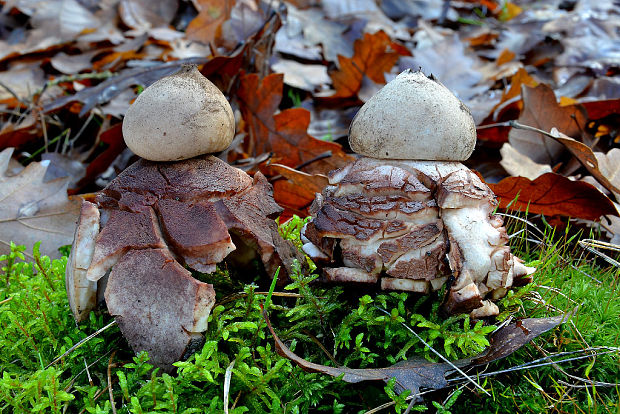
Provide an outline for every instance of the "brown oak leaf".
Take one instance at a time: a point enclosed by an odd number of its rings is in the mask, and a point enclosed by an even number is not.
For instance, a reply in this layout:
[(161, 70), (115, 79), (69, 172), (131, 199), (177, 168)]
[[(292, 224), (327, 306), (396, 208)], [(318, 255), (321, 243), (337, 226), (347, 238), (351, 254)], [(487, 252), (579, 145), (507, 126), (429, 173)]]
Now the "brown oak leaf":
[(187, 27), (186, 32), (188, 39), (202, 42), (207, 44), (211, 43), (215, 43), (217, 39), (221, 36), (221, 27), (222, 23), (229, 19), (232, 8), (234, 5), (234, 0), (195, 0), (199, 9), (199, 14), (191, 21)]
[(45, 177), (50, 161), (33, 162), (18, 174), (11, 176), (7, 175), (9, 163), (13, 151), (10, 147), (0, 153), (0, 254), (7, 254), (10, 250), (10, 242), (20, 245), (25, 245), (28, 251), (37, 241), (41, 241), (40, 253), (55, 258), (61, 257), (57, 249), (64, 245), (71, 244), (80, 208), (80, 202), (75, 199), (69, 199), (66, 192), (70, 177), (57, 178), (46, 182)]
[(374, 34), (365, 33), (363, 38), (356, 40), (354, 44), (354, 54), (351, 59), (341, 55), (338, 56), (340, 69), (335, 71), (330, 74), (336, 93), (329, 98), (346, 98), (355, 97), (361, 88), (364, 75), (376, 83), (382, 84), (386, 83), (384, 73), (390, 71), (398, 59), (399, 55), (410, 55), (408, 49), (392, 41), (385, 32), (381, 31)]
[(274, 161), (292, 167), (297, 167), (331, 151), (331, 156), (309, 163), (304, 169), (310, 173), (325, 173), (332, 169), (338, 168), (351, 161), (352, 157), (346, 154), (339, 144), (320, 140), (308, 135), (307, 130), (310, 120), (310, 112), (302, 108), (295, 108), (287, 109), (275, 114), (282, 98), (283, 84), (283, 74), (272, 74), (260, 80), (257, 74), (247, 74), (241, 76), (240, 85), (237, 96), (243, 118), (246, 122), (249, 138), (246, 142), (246, 152), (251, 156), (256, 156), (271, 151), (274, 155)]
[[(534, 88), (522, 86), (523, 109), (518, 119), (519, 123), (547, 131), (554, 127), (571, 137), (579, 140), (586, 123), (585, 110), (578, 105), (560, 106), (557, 102), (553, 90), (547, 85), (541, 84)], [(509, 134), (509, 142), (516, 150), (538, 163), (549, 164), (553, 167), (559, 160), (559, 156), (565, 151), (564, 146), (550, 138), (536, 132), (513, 128)]]
[(538, 214), (543, 214), (547, 216), (558, 215), (591, 220), (596, 220), (605, 215), (613, 215), (618, 216), (618, 212), (609, 198), (602, 193), (591, 184), (581, 181), (574, 181), (555, 173), (546, 173), (532, 181), (524, 177), (508, 177), (496, 184), (487, 183), (499, 200), (501, 208), (508, 208)]

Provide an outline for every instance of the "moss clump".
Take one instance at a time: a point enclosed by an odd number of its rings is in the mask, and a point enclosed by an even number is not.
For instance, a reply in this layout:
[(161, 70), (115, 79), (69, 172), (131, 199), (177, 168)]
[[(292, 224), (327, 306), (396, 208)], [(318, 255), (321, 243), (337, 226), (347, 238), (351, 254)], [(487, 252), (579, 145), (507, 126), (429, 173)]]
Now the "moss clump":
[[(465, 315), (442, 320), (437, 315), (437, 297), (314, 285), (316, 274), (296, 271), (288, 287), (269, 296), (269, 280), (241, 286), (228, 279), (224, 271), (211, 281), (218, 283), (218, 303), (211, 314), (204, 347), (187, 361), (178, 362), (175, 375), (161, 374), (149, 364), (146, 353), (135, 356), (114, 324), (57, 361), (53, 362), (80, 341), (113, 321), (105, 312), (91, 313), (89, 321), (75, 325), (64, 291), (65, 257), (55, 261), (39, 255), (35, 245), (33, 260), (25, 260), (23, 247), (13, 246), (12, 254), (0, 257), (0, 413), (65, 412), (112, 413), (112, 402), (117, 413), (177, 412), (182, 413), (222, 412), (226, 403), (230, 413), (291, 412), (364, 412), (388, 403), (389, 410), (404, 411), (409, 404), (406, 393), (397, 396), (391, 384), (371, 383), (349, 384), (326, 375), (304, 372), (292, 362), (277, 355), (259, 306), (267, 302), (272, 322), (281, 339), (298, 354), (310, 361), (330, 365), (333, 357), (338, 363), (354, 368), (387, 366), (409, 357), (433, 356), (406, 328), (411, 326), (423, 339), (452, 360), (477, 353), (485, 346), (492, 326), (472, 322)], [(557, 249), (528, 252), (541, 269), (533, 285), (512, 292), (499, 303), (504, 315), (535, 317), (551, 315), (580, 305), (579, 313), (568, 323), (538, 339), (510, 357), (491, 366), (489, 370), (500, 370), (542, 357), (544, 353), (577, 350), (595, 346), (618, 346), (620, 327), (620, 297), (617, 293), (619, 273), (582, 264), (575, 269), (563, 262)], [(549, 411), (590, 411), (619, 404), (617, 387), (571, 388), (563, 383), (579, 382), (551, 366), (491, 377), (480, 382), (493, 396), (487, 397), (464, 388), (431, 393), (413, 408), (458, 412), (482, 412)], [(619, 382), (618, 352), (561, 364), (565, 373), (603, 383)], [(298, 238), (303, 219), (281, 225), (281, 230), (288, 238)], [(594, 274), (601, 284), (581, 273)], [(230, 386), (225, 389), (226, 377), (230, 376)]]

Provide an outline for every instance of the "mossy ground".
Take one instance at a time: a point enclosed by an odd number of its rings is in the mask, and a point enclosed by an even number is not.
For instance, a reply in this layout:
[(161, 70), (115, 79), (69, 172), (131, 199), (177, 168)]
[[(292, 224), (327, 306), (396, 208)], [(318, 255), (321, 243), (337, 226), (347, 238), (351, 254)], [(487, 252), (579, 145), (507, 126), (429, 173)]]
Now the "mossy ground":
[[(52, 261), (35, 253), (35, 262), (22, 261), (18, 249), (0, 262), (0, 413), (65, 412), (74, 413), (178, 413), (223, 412), (226, 406), (230, 413), (324, 412), (363, 413), (384, 405), (384, 412), (404, 412), (409, 404), (404, 395), (397, 396), (389, 384), (375, 383), (348, 384), (323, 374), (306, 373), (290, 361), (277, 355), (259, 306), (267, 301), (269, 281), (259, 280), (245, 285), (227, 279), (225, 272), (214, 278), (219, 300), (211, 315), (204, 348), (187, 361), (177, 363), (178, 371), (173, 375), (161, 374), (150, 367), (147, 354), (134, 355), (115, 324), (54, 362), (75, 344), (113, 321), (106, 313), (92, 313), (88, 322), (76, 325), (69, 309), (64, 286), (65, 258)], [(544, 317), (579, 308), (572, 320), (540, 337), (511, 356), (488, 367), (487, 372), (504, 370), (551, 354), (600, 347), (616, 348), (605, 355), (601, 349), (582, 359), (481, 378), (480, 383), (492, 396), (486, 396), (468, 384), (426, 394), (413, 408), (417, 411), (442, 412), (620, 412), (620, 318), (619, 269), (576, 258), (576, 253), (564, 248), (575, 243), (561, 239), (555, 246), (539, 249), (515, 241), (516, 248), (539, 267), (534, 284), (511, 293), (499, 305), (504, 312), (495, 324), (507, 317)], [(386, 366), (408, 357), (433, 356), (403, 325), (410, 325), (437, 350), (452, 359), (477, 354), (485, 345), (491, 327), (472, 323), (463, 316), (443, 320), (436, 316), (439, 302), (436, 298), (349, 288), (312, 285), (313, 274), (298, 274), (286, 289), (277, 289), (266, 305), (278, 335), (298, 354), (315, 363), (332, 364), (331, 358), (344, 365), (357, 368)], [(300, 220), (281, 228), (284, 234), (295, 240), (300, 226)]]

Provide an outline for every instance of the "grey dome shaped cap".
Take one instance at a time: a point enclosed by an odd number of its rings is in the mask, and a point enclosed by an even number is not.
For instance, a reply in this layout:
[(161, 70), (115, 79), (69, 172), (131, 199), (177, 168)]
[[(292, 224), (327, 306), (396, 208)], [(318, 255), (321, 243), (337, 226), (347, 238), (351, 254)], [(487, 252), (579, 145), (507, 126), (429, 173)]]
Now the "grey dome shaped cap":
[(353, 151), (361, 155), (377, 158), (391, 159), (464, 161), (469, 158), (474, 149), (476, 141), (475, 123), (468, 108), (441, 83), (419, 71), (413, 71), (409, 69), (400, 74), (366, 102), (354, 118), (349, 129), (349, 142)]

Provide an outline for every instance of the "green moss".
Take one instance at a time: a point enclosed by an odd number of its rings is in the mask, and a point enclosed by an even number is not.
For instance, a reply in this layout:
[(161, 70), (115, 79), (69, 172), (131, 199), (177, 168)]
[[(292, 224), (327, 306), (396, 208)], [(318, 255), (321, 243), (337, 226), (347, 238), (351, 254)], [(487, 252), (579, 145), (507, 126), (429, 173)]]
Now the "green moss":
[[(277, 355), (259, 306), (267, 301), (271, 319), (280, 338), (304, 359), (323, 364), (332, 364), (330, 357), (351, 368), (384, 367), (409, 357), (434, 356), (405, 327), (410, 326), (427, 342), (452, 360), (477, 353), (486, 345), (491, 327), (462, 316), (442, 319), (438, 316), (439, 297), (315, 285), (316, 275), (296, 272), (284, 291), (275, 291), (268, 302), (269, 280), (241, 286), (221, 271), (209, 280), (218, 284), (218, 305), (212, 310), (204, 347), (188, 360), (178, 363), (175, 375), (161, 374), (149, 364), (146, 353), (135, 356), (115, 325), (51, 364), (74, 345), (113, 320), (106, 312), (91, 313), (89, 321), (78, 325), (73, 320), (64, 289), (65, 258), (52, 261), (34, 251), (35, 262), (25, 262), (20, 248), (14, 246), (12, 254), (0, 258), (0, 371), (0, 413), (66, 412), (112, 413), (108, 384), (109, 371), (115, 408), (118, 413), (140, 413), (171, 412), (186, 413), (223, 412), (225, 395), (230, 413), (363, 412), (388, 403), (388, 411), (405, 411), (409, 404), (405, 394), (396, 395), (392, 384), (372, 383), (349, 384), (326, 375), (305, 372), (292, 362)], [(518, 246), (522, 253), (537, 263), (540, 269), (532, 285), (512, 292), (500, 302), (503, 317), (543, 317), (580, 307), (572, 321), (543, 336), (505, 360), (492, 364), (487, 371), (505, 369), (553, 353), (599, 346), (618, 347), (620, 327), (620, 296), (618, 292), (618, 269), (604, 270), (588, 262), (576, 262), (577, 270), (561, 259), (569, 253), (556, 247), (540, 252), (525, 244)], [(574, 388), (566, 384), (585, 385), (550, 366), (533, 369), (490, 377), (480, 381), (491, 397), (464, 388), (432, 392), (413, 409), (443, 412), (513, 412), (520, 411), (617, 412), (619, 387)], [(619, 352), (560, 364), (567, 374), (606, 383), (619, 382)], [(298, 241), (303, 220), (297, 218), (280, 227), (286, 238)], [(227, 371), (230, 377), (230, 388), (225, 390)], [(594, 275), (602, 284), (583, 274)]]

